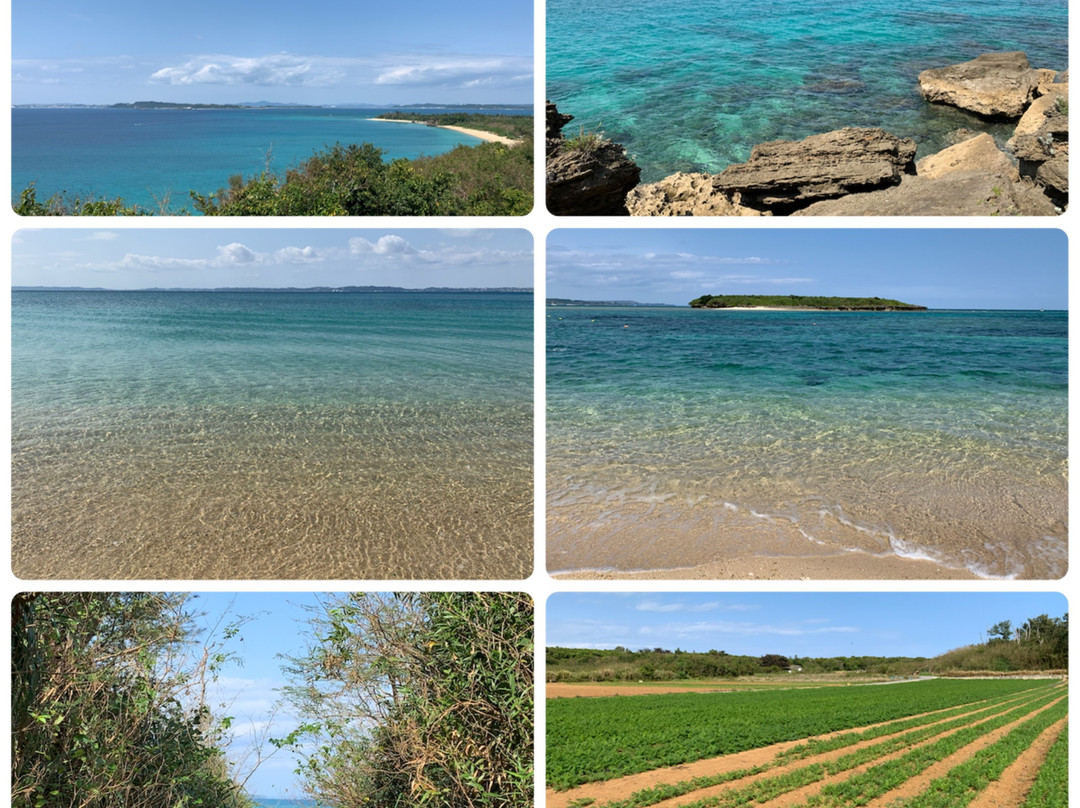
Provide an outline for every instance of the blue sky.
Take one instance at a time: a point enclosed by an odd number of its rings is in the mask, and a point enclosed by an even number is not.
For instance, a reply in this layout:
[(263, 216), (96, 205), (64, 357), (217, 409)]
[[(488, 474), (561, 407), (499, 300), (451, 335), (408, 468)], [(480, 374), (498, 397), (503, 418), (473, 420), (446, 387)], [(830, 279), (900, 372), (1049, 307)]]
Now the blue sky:
[(547, 600), (547, 646), (593, 648), (680, 648), (685, 651), (717, 650), (754, 656), (776, 653), (788, 656), (935, 656), (957, 647), (985, 641), (985, 631), (1000, 620), (1011, 620), (1014, 627), (1042, 613), (1059, 618), (1069, 610), (1065, 597), (1055, 593), (758, 593), (718, 592), (710, 593), (556, 593)]
[(219, 229), (136, 229), (98, 230), (69, 229), (19, 230), (13, 237), (12, 283), (16, 286), (78, 286), (114, 289), (165, 288), (208, 288), (228, 286), (276, 288), (298, 286), (384, 285), (417, 288), (432, 286), (465, 287), (533, 287), (532, 236), (525, 230), (487, 230)]
[(885, 297), (935, 308), (1067, 309), (1067, 240), (1060, 230), (985, 229), (956, 230), (950, 229), (664, 229), (642, 228), (631, 230), (554, 230), (547, 242), (547, 297), (589, 300), (625, 300), (682, 305), (703, 294), (795, 294)]
[(143, 100), (213, 103), (265, 101), (313, 104), (532, 103), (533, 3), (529, 0), (460, 0), (454, 3), (420, 0), (380, 3), (362, 3), (327, 0), (313, 5), (282, 0), (223, 2), (146, 3), (123, 0), (37, 2), (14, 0), (12, 7), (13, 103), (74, 103), (105, 104)]
[(189, 611), (206, 614), (197, 618), (196, 625), (204, 631), (201, 641), (220, 636), (225, 625), (240, 618), (247, 620), (226, 647), (243, 661), (225, 666), (209, 696), (210, 705), (216, 716), (232, 716), (234, 737), (228, 755), (237, 765), (237, 774), (242, 778), (251, 773), (246, 785), (248, 793), (256, 795), (301, 798), (303, 794), (294, 771), (298, 762), (289, 751), (278, 752), (257, 764), (256, 749), (260, 747), (265, 756), (274, 751), (264, 740), (268, 737), (283, 737), (298, 725), (298, 719), (280, 704), (280, 689), (289, 683), (281, 670), (285, 656), (302, 656), (308, 648), (308, 638), (304, 633), (309, 613), (304, 606), (318, 607), (319, 595), (309, 592), (293, 593), (198, 593), (188, 601)]

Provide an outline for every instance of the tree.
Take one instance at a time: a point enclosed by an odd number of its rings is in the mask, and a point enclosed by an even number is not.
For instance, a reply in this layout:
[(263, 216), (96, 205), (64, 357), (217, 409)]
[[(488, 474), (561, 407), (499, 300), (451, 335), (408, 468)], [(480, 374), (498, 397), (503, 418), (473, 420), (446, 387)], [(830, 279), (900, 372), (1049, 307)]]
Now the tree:
[(12, 603), (12, 808), (71, 806), (86, 808), (155, 808), (196, 805), (237, 808), (251, 805), (230, 777), (221, 747), (223, 726), (214, 722), (202, 696), (219, 648), (192, 655), (194, 633), (183, 595), (143, 593), (88, 593), (19, 594)]
[(1008, 641), (1012, 639), (1013, 632), (1010, 620), (1004, 620), (995, 624), (988, 629), (988, 639), (991, 643), (996, 640), (1001, 641)]
[(790, 662), (786, 657), (775, 654), (766, 654), (760, 658), (760, 663), (761, 667), (787, 669), (790, 667)]
[(532, 603), (526, 595), (507, 593), (422, 593), (387, 596), (364, 594), (333, 598), (312, 622), (314, 642), (306, 657), (291, 660), (289, 698), (306, 723), (288, 738), (277, 741), (308, 750), (302, 770), (309, 793), (323, 804), (343, 808), (382, 808), (392, 806), (444, 806), (478, 808), (524, 808), (532, 803), (533, 662)]

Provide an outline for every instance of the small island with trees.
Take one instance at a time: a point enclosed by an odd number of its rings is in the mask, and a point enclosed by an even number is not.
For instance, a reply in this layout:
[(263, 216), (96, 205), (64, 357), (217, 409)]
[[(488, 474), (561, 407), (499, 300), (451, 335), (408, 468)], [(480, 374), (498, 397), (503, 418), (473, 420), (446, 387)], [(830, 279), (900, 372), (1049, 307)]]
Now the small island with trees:
[(705, 294), (691, 301), (689, 305), (694, 308), (724, 309), (728, 308), (812, 310), (831, 311), (926, 311), (928, 307), (877, 297), (804, 296), (800, 295), (713, 295)]

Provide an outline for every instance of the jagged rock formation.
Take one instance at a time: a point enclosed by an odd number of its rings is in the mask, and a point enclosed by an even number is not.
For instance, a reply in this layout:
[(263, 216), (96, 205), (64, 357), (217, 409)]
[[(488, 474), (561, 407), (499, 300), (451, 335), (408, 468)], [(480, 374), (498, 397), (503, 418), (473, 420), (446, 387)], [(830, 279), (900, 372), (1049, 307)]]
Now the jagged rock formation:
[(573, 117), (558, 112), (555, 105), (549, 102), (547, 106), (546, 129), (546, 193), (548, 210), (554, 215), (602, 215), (627, 216), (626, 195), (640, 182), (640, 168), (626, 156), (624, 147), (594, 134), (584, 134), (580, 137), (568, 140), (563, 137), (561, 130)]
[(904, 174), (914, 173), (915, 141), (894, 136), (881, 129), (847, 128), (809, 137), (801, 141), (773, 141), (755, 146), (747, 163), (730, 166), (713, 179), (715, 190), (728, 195), (740, 194), (743, 205), (785, 214), (818, 201), (897, 185)]
[(981, 54), (974, 60), (950, 66), (922, 71), (918, 77), (923, 98), (933, 103), (942, 103), (964, 109), (990, 119), (1018, 119), (1030, 103), (1036, 88), (1045, 77), (1042, 72), (1032, 69), (1024, 52), (1014, 52)]
[(1060, 207), (1065, 207), (1068, 199), (1068, 86), (1066, 73), (1063, 82), (1042, 84), (1039, 88), (1040, 96), (1034, 100), (1018, 123), (1013, 137), (1008, 141), (1007, 146), (1019, 161), (1019, 172), (1021, 176), (1030, 178), (1045, 188), (1048, 196)]
[(639, 185), (628, 193), (626, 204), (630, 214), (636, 216), (693, 216), (708, 215), (739, 216), (760, 216), (768, 214), (741, 205), (738, 194), (732, 199), (714, 191), (712, 176), (704, 173), (684, 173), (680, 172), (669, 176), (656, 183)]

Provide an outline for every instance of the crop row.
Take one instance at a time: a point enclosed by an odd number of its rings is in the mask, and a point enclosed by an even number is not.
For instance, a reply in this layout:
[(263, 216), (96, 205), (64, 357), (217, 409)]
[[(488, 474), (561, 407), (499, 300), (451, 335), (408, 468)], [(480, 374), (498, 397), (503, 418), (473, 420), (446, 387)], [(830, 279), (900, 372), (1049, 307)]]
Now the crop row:
[(1068, 730), (1067, 725), (1060, 734), (1048, 753), (1030, 790), (1023, 808), (1065, 808), (1068, 804)]
[[(809, 757), (889, 735), (884, 741), (843, 757), (831, 765), (810, 767), (807, 772), (771, 778), (776, 782), (804, 781), (809, 773), (811, 783), (828, 773), (841, 772), (944, 733), (995, 716), (1004, 705), (1012, 709), (1019, 705), (1026, 705), (1028, 710), (1036, 709), (1058, 697), (1058, 693), (1040, 690), (1026, 692), (1021, 698), (1009, 696), (996, 699), (973, 711), (971, 706), (962, 707), (840, 734), (828, 741), (805, 743), (777, 755), (771, 763), (750, 768), (705, 775), (673, 783), (662, 783), (636, 792), (626, 799), (606, 803), (598, 808), (644, 808), (666, 800), (766, 772)], [(776, 788), (778, 784), (772, 783), (767, 788)]]
[[(1026, 706), (1013, 709), (991, 720), (980, 723), (914, 748), (898, 758), (887, 760), (855, 774), (845, 780), (827, 785), (803, 804), (807, 808), (842, 808), (864, 804), (902, 785), (908, 780), (967, 745), (1005, 726), (1046, 705), (1047, 699), (1041, 699)], [(683, 808), (732, 808), (767, 801), (796, 790), (844, 773), (888, 755), (895, 750), (885, 744), (825, 763), (813, 763), (739, 787), (693, 802), (684, 804)], [(1064, 715), (1067, 709), (1063, 701), (1054, 707), (1028, 719), (1022, 726), (1031, 737)]]
[[(1037, 711), (1060, 699), (1062, 694), (1052, 692), (986, 718), (983, 710), (972, 716), (962, 717), (919, 731), (899, 735), (825, 762), (813, 762), (795, 767), (775, 765), (778, 772), (745, 785), (735, 782), (729, 790), (686, 804), (682, 808), (729, 808), (767, 801), (787, 793), (874, 763), (907, 749), (902, 756), (887, 760), (840, 783), (825, 787), (807, 804), (837, 806), (861, 804), (895, 787), (936, 762), (975, 740)], [(730, 772), (716, 778), (716, 782), (706, 782), (707, 778), (638, 791), (628, 799), (605, 804), (596, 808), (644, 808), (659, 801), (656, 797), (666, 791), (664, 799), (725, 782), (730, 782), (767, 770), (770, 766), (763, 766), (751, 771)], [(1064, 705), (1060, 704), (1054, 709), (1064, 711)], [(1043, 720), (1040, 713), (1032, 720)]]
[(548, 784), (560, 789), (787, 741), (884, 722), (1047, 687), (1047, 683), (1030, 681), (936, 680), (881, 686), (857, 686), (835, 689), (720, 694), (716, 693), (550, 700), (547, 705)]

